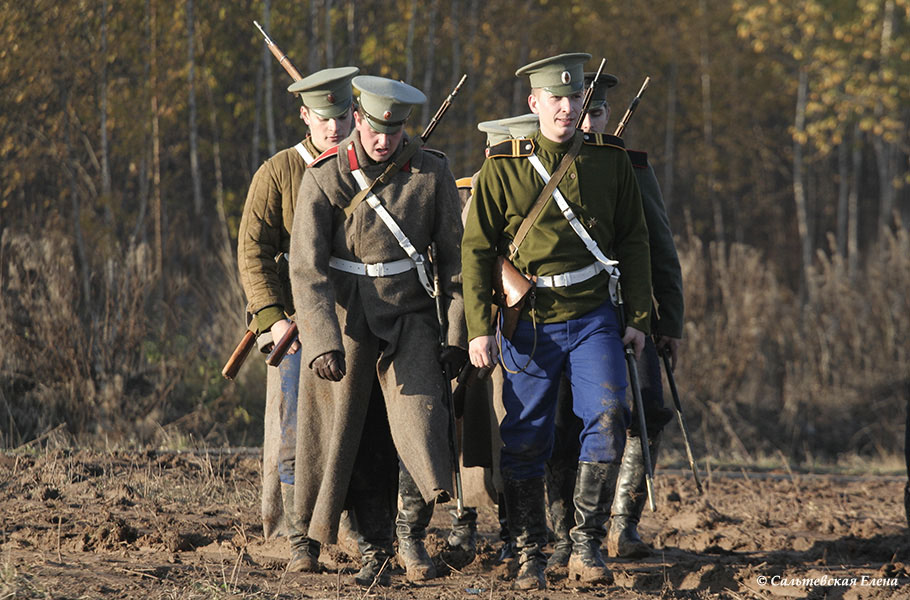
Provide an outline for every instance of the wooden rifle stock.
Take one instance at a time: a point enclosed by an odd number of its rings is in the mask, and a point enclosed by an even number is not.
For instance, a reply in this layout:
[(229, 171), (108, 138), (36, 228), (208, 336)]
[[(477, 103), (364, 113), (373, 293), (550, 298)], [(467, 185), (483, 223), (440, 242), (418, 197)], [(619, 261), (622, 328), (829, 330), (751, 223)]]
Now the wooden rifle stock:
[(296, 323), (292, 322), (289, 328), (272, 350), (266, 359), (266, 363), (270, 366), (276, 367), (278, 366), (290, 347), (297, 338), (298, 334), (298, 329)]
[(632, 101), (626, 111), (623, 117), (615, 130), (614, 135), (618, 137), (622, 137), (626, 127), (641, 100), (643, 94), (650, 82), (650, 77), (647, 75), (638, 93)]
[(254, 20), (253, 23), (263, 36), (269, 50), (295, 82), (303, 78), (299, 71), (295, 68), (286, 54), (273, 42), (269, 36), (258, 22)]
[(241, 366), (251, 350), (255, 346), (256, 334), (252, 331), (248, 329), (244, 336), (233, 352), (231, 356), (225, 365), (222, 370), (222, 375), (229, 380), (233, 380), (236, 376)]

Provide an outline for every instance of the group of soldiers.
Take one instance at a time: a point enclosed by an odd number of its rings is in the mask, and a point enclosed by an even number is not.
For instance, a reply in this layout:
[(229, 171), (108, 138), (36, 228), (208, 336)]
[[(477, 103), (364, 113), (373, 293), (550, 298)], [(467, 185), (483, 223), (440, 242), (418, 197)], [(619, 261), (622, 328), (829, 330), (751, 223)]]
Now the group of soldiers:
[[(679, 265), (657, 181), (644, 153), (627, 151), (621, 138), (603, 134), (610, 112), (605, 95), (618, 80), (609, 74), (599, 77), (580, 130), (576, 128), (585, 103), (587, 53), (570, 53), (535, 61), (515, 73), (530, 78), (529, 114), (479, 124), (487, 136), (486, 158), (479, 172), (456, 183), (445, 156), (403, 132), (413, 107), (427, 102), (423, 93), (404, 82), (360, 74), (356, 67), (329, 68), (307, 76), (287, 88), (302, 99), (300, 114), (310, 134), (300, 143), (273, 156), (254, 175), (240, 225), (238, 259), (249, 311), (263, 352), (279, 342), (295, 322), (300, 334), (278, 367), (269, 367), (263, 469), (263, 518), (266, 537), (276, 532), (280, 514), (291, 546), (290, 571), (319, 571), (320, 544), (337, 543), (341, 529), (357, 540), (362, 562), (354, 581), (363, 586), (389, 584), (394, 544), (408, 580), (423, 581), (437, 574), (423, 541), (435, 505), (454, 496), (451, 381), (460, 372), (464, 410), (495, 415), (491, 432), (464, 417), (460, 442), (466, 465), (470, 447), (482, 438), (498, 497), (503, 559), (517, 558), (516, 589), (544, 589), (547, 569), (567, 568), (571, 581), (606, 585), (613, 581), (600, 550), (605, 536), (610, 556), (645, 556), (651, 551), (636, 533), (645, 499), (644, 448), (632, 423), (624, 346), (638, 357), (651, 459), (655, 458), (661, 429), (669, 420), (663, 402), (658, 352), (668, 352), (674, 364), (682, 332), (683, 303)], [(510, 327), (493, 291), (502, 264), (520, 273), (529, 290), (511, 312), (519, 318)], [(457, 506), (447, 543), (469, 559), (474, 556), (477, 509)], [(555, 539), (548, 558), (547, 512)]]

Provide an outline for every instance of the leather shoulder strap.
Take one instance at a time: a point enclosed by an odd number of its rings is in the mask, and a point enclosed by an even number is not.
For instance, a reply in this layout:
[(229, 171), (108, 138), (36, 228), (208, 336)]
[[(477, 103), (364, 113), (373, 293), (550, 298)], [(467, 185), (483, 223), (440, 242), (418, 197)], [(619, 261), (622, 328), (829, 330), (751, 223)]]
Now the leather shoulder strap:
[(371, 182), (369, 186), (356, 194), (347, 207), (344, 208), (345, 219), (349, 218), (356, 209), (371, 192), (375, 193), (378, 188), (385, 183), (388, 177), (409, 164), (410, 160), (423, 145), (423, 140), (418, 136), (406, 146), (395, 160), (385, 169), (381, 175)]
[(574, 160), (579, 154), (583, 141), (583, 135), (576, 134), (571, 147), (560, 162), (559, 166), (541, 192), (531, 210), (521, 224), (510, 246), (510, 256), (514, 257), (517, 252), (518, 248), (525, 238), (549, 199)]

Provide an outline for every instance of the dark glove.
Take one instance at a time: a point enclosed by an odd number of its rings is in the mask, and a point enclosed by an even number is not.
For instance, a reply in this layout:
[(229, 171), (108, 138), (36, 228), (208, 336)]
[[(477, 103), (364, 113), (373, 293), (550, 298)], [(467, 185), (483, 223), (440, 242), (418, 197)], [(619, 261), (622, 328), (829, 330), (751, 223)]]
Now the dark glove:
[(341, 380), (346, 372), (344, 357), (342, 353), (338, 351), (330, 351), (319, 356), (312, 362), (311, 367), (316, 373), (318, 377), (327, 380), (336, 382)]
[(467, 362), (468, 354), (466, 350), (456, 346), (447, 346), (440, 351), (439, 360), (447, 369), (447, 372), (450, 379), (456, 378)]

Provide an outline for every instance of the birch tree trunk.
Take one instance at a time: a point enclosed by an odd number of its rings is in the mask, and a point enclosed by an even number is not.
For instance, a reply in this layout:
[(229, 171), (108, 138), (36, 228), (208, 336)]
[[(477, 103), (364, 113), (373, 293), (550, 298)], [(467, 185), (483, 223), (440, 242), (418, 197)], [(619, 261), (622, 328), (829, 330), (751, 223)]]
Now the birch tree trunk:
[[(516, 115), (528, 112), (527, 100), (528, 92), (528, 86), (527, 77), (515, 78), (513, 85), (513, 91), (510, 115)], [(521, 66), (527, 64), (530, 50), (529, 27), (521, 27), (521, 37), (519, 49), (519, 55), (517, 65)], [(533, 9), (533, 4), (532, 0), (526, 0), (524, 7), (524, 19), (526, 23), (534, 23), (532, 15)]]
[(102, 0), (101, 23), (101, 57), (102, 61), (101, 76), (99, 87), (100, 117), (100, 135), (102, 194), (106, 202), (110, 202), (111, 192), (111, 181), (109, 159), (109, 148), (107, 126), (108, 100), (108, 51), (107, 28), (108, 0)]
[[(886, 227), (891, 225), (895, 193), (893, 182), (893, 175), (896, 164), (896, 154), (894, 146), (885, 139), (883, 135), (874, 135), (873, 140), (873, 148), (875, 153), (879, 183), (879, 190), (880, 200), (877, 235)], [(886, 0), (884, 7), (880, 54), (880, 63), (883, 69), (891, 54), (892, 40), (894, 25), (894, 0)], [(875, 110), (876, 118), (881, 120), (884, 110), (882, 102), (878, 100)]]
[(700, 70), (703, 125), (703, 139), (708, 160), (707, 179), (707, 193), (709, 197), (713, 215), (715, 239), (722, 243), (725, 239), (724, 223), (722, 207), (716, 193), (716, 164), (717, 160), (716, 151), (713, 144), (713, 118), (711, 98), (711, 82), (707, 24), (707, 9), (706, 0), (700, 0), (699, 4), (702, 21), (700, 51)]
[(316, 24), (318, 17), (318, 13), (317, 0), (309, 0), (309, 18), (307, 24), (307, 32), (306, 43), (308, 50), (308, 73), (313, 73), (318, 70), (318, 61)]
[(859, 187), (861, 183), (862, 157), (862, 131), (858, 122), (854, 125), (852, 147), (852, 183), (848, 197), (847, 218), (847, 253), (848, 275), (851, 281), (855, 281), (858, 268), (859, 205)]
[(347, 7), (347, 42), (348, 56), (347, 63), (351, 65), (358, 63), (356, 52), (357, 44), (356, 17), (357, 16), (356, 9), (357, 3), (353, 1), (349, 1)]
[(324, 17), (325, 27), (324, 26), (325, 45), (326, 67), (330, 67), (334, 66), (334, 54), (332, 30), (332, 8), (333, 4), (332, 0), (324, 0), (324, 7), (325, 13)]
[(808, 75), (805, 68), (801, 67), (799, 73), (796, 110), (794, 123), (795, 133), (793, 145), (793, 188), (797, 219), (797, 224), (801, 250), (801, 271), (800, 294), (802, 298), (812, 300), (813, 292), (809, 278), (809, 267), (811, 263), (812, 246), (809, 231), (807, 203), (804, 181), (803, 149), (802, 137), (805, 132), (805, 115), (808, 87)]
[(432, 94), (435, 71), (436, 24), (438, 9), (438, 0), (431, 0), (430, 7), (430, 14), (427, 20), (428, 31), (427, 31), (425, 55), (426, 59), (424, 71), (423, 83), (421, 91), (426, 95), (427, 101), (422, 105), (421, 118), (420, 122), (421, 126), (429, 121), (431, 113), (436, 111), (432, 106), (433, 102)]
[(418, 4), (417, 0), (412, 0), (409, 12), (409, 20), (405, 51), (406, 57), (406, 62), (405, 81), (410, 84), (414, 82), (414, 65), (413, 48), (417, 16), (417, 12)]
[[(263, 89), (264, 69), (265, 59), (258, 66), (257, 70), (255, 94), (253, 127), (251, 143), (250, 166), (250, 180), (260, 164), (259, 152), (260, 140), (261, 118), (263, 95)], [(268, 49), (263, 47), (263, 58), (266, 59), (269, 53)]]
[(190, 164), (193, 192), (193, 201), (194, 215), (198, 218), (202, 216), (203, 206), (201, 183), (201, 176), (198, 155), (198, 140), (197, 111), (195, 81), (195, 34), (194, 11), (194, 0), (186, 0), (187, 37), (188, 57), (188, 94), (189, 124)]
[(678, 77), (678, 62), (674, 59), (671, 63), (667, 89), (666, 122), (663, 180), (660, 185), (666, 209), (669, 212), (673, 197), (675, 150), (675, 133), (677, 94), (676, 89)]
[(67, 157), (67, 169), (69, 176), (70, 195), (74, 238), (82, 288), (82, 306), (86, 315), (92, 314), (92, 302), (90, 280), (90, 267), (88, 263), (85, 242), (81, 224), (81, 202), (78, 188), (76, 159), (72, 140), (72, 121), (71, 117), (72, 109), (70, 105), (70, 90), (65, 91), (66, 99), (64, 106), (64, 121), (65, 141)]
[(159, 299), (164, 300), (165, 276), (163, 268), (163, 210), (161, 196), (161, 176), (158, 85), (157, 42), (157, 0), (151, 0), (149, 19), (150, 51), (150, 103), (152, 138), (152, 211), (154, 222), (154, 242), (155, 272), (158, 279)]
[[(478, 27), (480, 20), (480, 0), (471, 0), (466, 18), (468, 22), (468, 34), (466, 48), (467, 66), (468, 70), (475, 73), (479, 71), (479, 59), (476, 47)], [(466, 82), (466, 92), (462, 101), (465, 105), (465, 113), (468, 126), (473, 128), (477, 122), (476, 111), (476, 77), (470, 75)], [(466, 163), (470, 164), (472, 154), (478, 150), (471, 135), (466, 135), (463, 150)]]
[(849, 177), (849, 144), (846, 130), (842, 140), (838, 147), (837, 167), (838, 171), (838, 199), (836, 217), (836, 242), (838, 255), (847, 258), (847, 243), (848, 201), (850, 192)]

